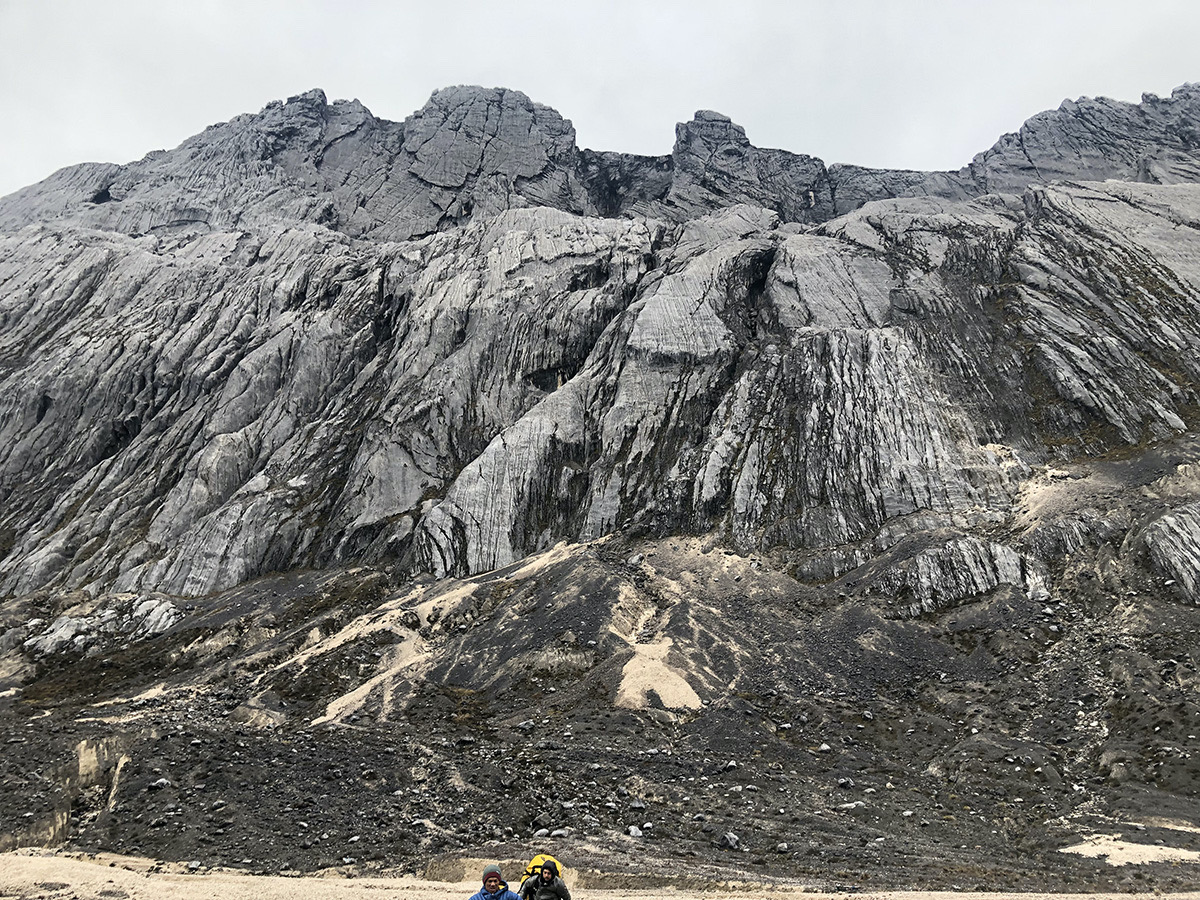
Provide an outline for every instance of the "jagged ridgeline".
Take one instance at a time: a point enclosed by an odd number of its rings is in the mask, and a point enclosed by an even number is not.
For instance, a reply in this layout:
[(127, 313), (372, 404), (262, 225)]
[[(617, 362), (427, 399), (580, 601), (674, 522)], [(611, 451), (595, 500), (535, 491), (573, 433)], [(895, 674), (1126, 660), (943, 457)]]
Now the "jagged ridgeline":
[(857, 570), (916, 611), (1009, 583), (1042, 592), (1048, 563), (1065, 545), (1116, 529), (1184, 598), (1197, 601), (1200, 521), (1193, 482), (1149, 518), (1073, 520), (1053, 541), (1020, 498), (1055, 464), (1130, 456), (1189, 433), (1196, 420), (1200, 347), (1200, 86), (1136, 104), (1082, 99), (1037, 116), (956, 173), (871, 170), (753, 146), (739, 126), (711, 111), (677, 127), (674, 152), (657, 158), (578, 149), (571, 122), (513, 90), (444, 89), (402, 124), (377, 119), (358, 102), (328, 103), (320, 90), (272, 104), (128, 165), (82, 164), (0, 200), (0, 593), (77, 590), (202, 596), (278, 570), (365, 564), (454, 576), (490, 571), (562, 542), (694, 534), (741, 553), (764, 553), (802, 582), (825, 583)]

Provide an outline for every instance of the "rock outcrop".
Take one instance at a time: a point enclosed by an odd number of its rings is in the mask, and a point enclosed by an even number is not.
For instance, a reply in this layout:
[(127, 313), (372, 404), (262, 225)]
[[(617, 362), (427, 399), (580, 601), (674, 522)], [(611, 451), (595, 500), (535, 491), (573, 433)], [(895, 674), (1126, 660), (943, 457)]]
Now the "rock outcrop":
[(674, 152), (662, 158), (577, 149), (572, 123), (515, 90), (456, 87), (436, 91), (424, 108), (400, 123), (377, 119), (357, 101), (328, 102), (323, 91), (314, 90), (211, 127), (170, 151), (156, 151), (129, 165), (86, 164), (65, 169), (0, 201), (0, 227), (8, 230), (37, 222), (62, 222), (136, 235), (184, 230), (229, 231), (308, 221), (356, 238), (405, 241), (512, 208), (543, 206), (582, 215), (634, 215), (679, 222), (744, 202), (773, 210), (786, 222), (819, 223), (875, 200), (896, 197), (936, 197), (959, 200), (991, 193), (1020, 193), (1032, 182), (1114, 179), (1168, 184), (1196, 182), (1200, 166), (1200, 85), (1178, 87), (1168, 99), (1146, 94), (1141, 105), (1085, 97), (1036, 116), (957, 172), (915, 172), (826, 164), (813, 157), (752, 146), (743, 129), (719, 113), (704, 111), (677, 127)]
[(964, 172), (979, 190), (993, 193), (1019, 191), (1028, 183), (1058, 180), (1097, 181), (1112, 179), (1166, 184), (1195, 183), (1200, 175), (1196, 151), (1200, 150), (1200, 84), (1187, 84), (1175, 89), (1169, 99), (1146, 93), (1138, 105), (1102, 98), (1081, 98), (1076, 101), (1065, 100), (1057, 110), (1040, 113), (1028, 120), (1018, 132), (1004, 136), (990, 149), (976, 156)]
[[(865, 563), (910, 533), (1002, 523), (1031, 468), (1067, 453), (1094, 453), (1182, 433), (1197, 404), (1200, 186), (1124, 182), (1030, 185), (1006, 137), (959, 178), (827, 169), (818, 159), (751, 147), (740, 127), (709, 111), (680, 126), (669, 166), (577, 151), (570, 123), (514, 91), (449, 88), (400, 126), (314, 92), (232, 121), (128, 167), (78, 166), (6, 199), (0, 209), (4, 392), (0, 437), (0, 493), (5, 554), (0, 589), (17, 595), (46, 587), (201, 595), (277, 569), (365, 561), (458, 575), (490, 570), (555, 543), (632, 529), (650, 534), (713, 533), (741, 551), (779, 552), (806, 578), (828, 579)], [(1193, 89), (1182, 87), (1170, 101), (1080, 101), (1032, 120), (1020, 138), (1048, 171), (1079, 156), (1085, 175), (1145, 173), (1144, 165), (1098, 171), (1099, 160), (1143, 159), (1157, 145), (1160, 180), (1186, 177)], [(877, 200), (834, 220), (850, 183), (860, 191), (927, 193), (923, 198)], [(1079, 130), (1104, 112), (1123, 126), (1089, 145)], [(1021, 196), (961, 197), (996, 184)]]
[(401, 124), (378, 120), (356, 101), (328, 103), (323, 91), (315, 90), (212, 127), (169, 152), (157, 152), (127, 166), (89, 165), (65, 169), (38, 185), (16, 192), (0, 214), (0, 224), (7, 226), (64, 219), (100, 229), (134, 235), (163, 234), (182, 229), (211, 231), (254, 230), (301, 222), (314, 223), (359, 239), (404, 240), (514, 207), (544, 205), (583, 213), (589, 201), (573, 174), (576, 152), (573, 128), (555, 112), (514, 91), (450, 88), (435, 93), (426, 106)]

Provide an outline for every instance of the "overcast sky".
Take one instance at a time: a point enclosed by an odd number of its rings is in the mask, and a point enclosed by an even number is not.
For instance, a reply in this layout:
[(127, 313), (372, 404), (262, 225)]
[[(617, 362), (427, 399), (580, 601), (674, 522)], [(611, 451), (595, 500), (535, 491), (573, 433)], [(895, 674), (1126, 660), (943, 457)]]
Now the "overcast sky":
[(319, 86), (331, 99), (358, 98), (378, 117), (400, 121), (422, 106), (433, 89), (457, 83), (516, 88), (573, 120), (580, 147), (648, 154), (670, 153), (676, 124), (703, 108), (723, 112), (745, 128), (753, 144), (819, 156), (827, 162), (924, 169), (957, 168), (1030, 116), (1070, 98), (1100, 95), (1137, 102), (1144, 91), (1166, 95), (1184, 81), (1200, 81), (1200, 4), (1194, 0), (702, 0), (528, 0), (517, 2), (462, 0), (152, 0), (0, 0), (0, 196), (41, 179), (59, 167), (83, 161), (129, 162), (152, 150), (172, 148), (203, 127)]

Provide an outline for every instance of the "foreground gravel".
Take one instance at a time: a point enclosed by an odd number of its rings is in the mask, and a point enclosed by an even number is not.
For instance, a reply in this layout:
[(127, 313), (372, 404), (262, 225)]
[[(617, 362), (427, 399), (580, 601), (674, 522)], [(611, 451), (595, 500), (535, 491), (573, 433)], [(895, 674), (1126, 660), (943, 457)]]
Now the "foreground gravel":
[[(227, 900), (286, 900), (303, 897), (307, 900), (342, 900), (394, 898), (420, 898), (424, 900), (462, 900), (479, 888), (474, 880), (451, 882), (420, 879), (411, 876), (347, 878), (335, 875), (292, 877), (246, 875), (228, 871), (188, 874), (185, 866), (132, 857), (66, 854), (40, 850), (0, 853), (0, 897), (15, 900), (179, 900), (208, 900), (215, 895)], [(668, 884), (645, 890), (616, 887), (574, 885), (573, 895), (581, 900), (612, 900), (635, 897), (660, 897), (667, 895), (678, 900), (730, 898), (803, 898), (807, 900), (849, 896), (843, 893), (814, 892), (799, 884), (756, 884), (748, 882), (723, 882), (692, 888)], [(995, 892), (897, 892), (867, 892), (855, 896), (899, 900), (933, 900), (937, 898), (969, 897), (978, 900), (1036, 900), (1040, 898), (1104, 900), (1129, 896), (1115, 893), (1082, 894)], [(1186, 900), (1200, 897), (1198, 892), (1155, 894), (1159, 897)]]

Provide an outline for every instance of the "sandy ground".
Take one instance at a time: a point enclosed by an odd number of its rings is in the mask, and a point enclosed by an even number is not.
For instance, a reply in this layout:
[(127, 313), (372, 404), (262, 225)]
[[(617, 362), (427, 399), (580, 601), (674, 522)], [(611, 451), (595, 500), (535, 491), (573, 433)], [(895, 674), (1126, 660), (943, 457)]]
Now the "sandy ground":
[[(425, 900), (465, 900), (479, 888), (474, 881), (455, 883), (424, 881), (409, 877), (391, 878), (299, 877), (255, 876), (223, 871), (189, 875), (178, 865), (167, 866), (143, 859), (106, 855), (84, 857), (37, 850), (26, 850), (0, 854), (0, 898), (27, 900), (207, 900), (291, 900), (387, 900), (409, 898)], [(1116, 894), (1082, 894), (907, 892), (864, 892), (851, 895), (810, 892), (801, 886), (725, 885), (712, 890), (694, 891), (668, 887), (645, 891), (576, 888), (573, 895), (578, 900), (615, 900), (619, 898), (656, 897), (703, 900), (768, 898), (778, 900), (795, 897), (807, 900), (852, 896), (857, 900), (938, 900), (942, 898), (972, 897), (981, 900), (1025, 900), (1086, 898), (1090, 900), (1135, 896)], [(1200, 900), (1200, 892), (1155, 895), (1160, 898)]]

